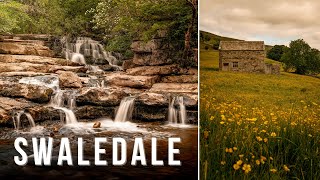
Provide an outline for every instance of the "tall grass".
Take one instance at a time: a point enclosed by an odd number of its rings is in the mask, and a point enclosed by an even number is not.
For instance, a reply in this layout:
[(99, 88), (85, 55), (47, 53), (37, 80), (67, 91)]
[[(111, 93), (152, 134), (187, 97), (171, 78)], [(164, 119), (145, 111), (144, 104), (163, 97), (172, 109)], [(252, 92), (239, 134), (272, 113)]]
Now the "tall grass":
[(320, 179), (320, 79), (311, 77), (282, 72), (281, 75), (271, 75), (227, 72), (217, 72), (218, 52), (201, 50), (200, 55), (200, 94), (201, 98), (200, 107), (200, 132), (201, 136), (200, 149), (201, 179)]

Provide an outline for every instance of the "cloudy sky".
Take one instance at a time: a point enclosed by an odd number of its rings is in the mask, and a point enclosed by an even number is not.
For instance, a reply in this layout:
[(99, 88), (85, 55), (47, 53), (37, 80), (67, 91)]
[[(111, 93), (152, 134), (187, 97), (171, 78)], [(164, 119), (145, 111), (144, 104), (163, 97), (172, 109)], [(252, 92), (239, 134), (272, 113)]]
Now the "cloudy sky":
[(207, 31), (219, 35), (241, 39), (248, 40), (264, 40), (266, 44), (274, 45), (277, 44), (283, 44), (288, 45), (291, 40), (302, 38), (312, 47), (320, 49), (320, 0), (200, 0), (200, 30)]

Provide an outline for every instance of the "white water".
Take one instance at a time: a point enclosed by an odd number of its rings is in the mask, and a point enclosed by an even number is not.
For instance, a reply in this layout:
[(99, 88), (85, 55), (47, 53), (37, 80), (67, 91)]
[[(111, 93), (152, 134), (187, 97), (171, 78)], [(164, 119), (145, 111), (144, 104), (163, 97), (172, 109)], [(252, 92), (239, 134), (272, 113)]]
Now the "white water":
[(14, 117), (13, 118), (14, 126), (16, 130), (17, 128), (17, 130), (21, 128), (21, 116), (24, 115), (27, 117), (29, 124), (31, 128), (34, 127), (35, 127), (35, 123), (33, 118), (29, 113), (22, 111), (18, 111)]
[[(75, 100), (74, 95), (68, 95), (67, 98), (68, 96), (67, 103), (68, 101), (67, 107), (64, 106), (66, 106), (64, 102), (65, 102), (65, 94), (64, 96), (65, 91), (61, 90), (57, 90), (54, 96), (52, 97), (51, 102), (51, 106), (56, 109), (63, 111), (65, 115), (65, 123), (68, 124), (74, 124), (78, 122), (76, 117), (73, 111), (72, 110), (75, 106)], [(61, 121), (63, 122), (63, 118), (64, 117), (60, 116)]]
[(116, 114), (115, 121), (116, 122), (123, 122), (130, 121), (132, 119), (132, 115), (134, 107), (134, 100), (136, 100), (132, 97), (124, 97), (126, 98), (122, 99), (120, 105)]
[(72, 60), (73, 62), (77, 62), (81, 64), (86, 65), (87, 64), (85, 60), (84, 56), (88, 57), (88, 56), (92, 57), (94, 61), (98, 60), (99, 59), (105, 59), (108, 63), (110, 65), (114, 67), (118, 70), (122, 70), (122, 67), (121, 67), (117, 65), (119, 61), (115, 57), (111, 55), (111, 53), (104, 50), (104, 48), (99, 42), (87, 37), (78, 37), (75, 43), (68, 43), (65, 38), (61, 40), (65, 42), (65, 55), (67, 60)]
[[(169, 104), (168, 113), (168, 120), (170, 124), (180, 124), (185, 125), (186, 123), (187, 116), (186, 112), (186, 108), (185, 108), (183, 96), (178, 96), (180, 97), (173, 97)], [(179, 107), (179, 109), (178, 110), (175, 106), (176, 101), (178, 103)]]
[(26, 84), (31, 84), (40, 86), (44, 86), (50, 88), (54, 90), (57, 90), (59, 87), (59, 78), (57, 76), (51, 75), (46, 75), (44, 76), (40, 76), (28, 77), (24, 77), (19, 80), (19, 83)]

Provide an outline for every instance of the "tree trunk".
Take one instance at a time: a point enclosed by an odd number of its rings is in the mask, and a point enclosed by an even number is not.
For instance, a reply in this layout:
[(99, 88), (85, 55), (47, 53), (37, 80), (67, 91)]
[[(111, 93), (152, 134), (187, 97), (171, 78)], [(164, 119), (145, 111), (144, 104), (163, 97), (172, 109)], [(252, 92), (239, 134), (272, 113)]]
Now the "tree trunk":
[(185, 44), (183, 56), (184, 60), (188, 56), (191, 50), (190, 47), (191, 36), (192, 34), (195, 22), (195, 19), (197, 15), (197, 4), (198, 0), (186, 0), (189, 5), (191, 6), (192, 10), (192, 17), (191, 22), (190, 22), (187, 30), (185, 34), (185, 41), (184, 45)]

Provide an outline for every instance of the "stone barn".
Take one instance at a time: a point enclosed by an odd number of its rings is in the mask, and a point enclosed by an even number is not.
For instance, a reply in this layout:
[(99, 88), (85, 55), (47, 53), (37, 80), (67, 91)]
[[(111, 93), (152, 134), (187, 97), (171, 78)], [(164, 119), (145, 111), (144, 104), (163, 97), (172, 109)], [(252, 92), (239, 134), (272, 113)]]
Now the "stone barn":
[(265, 46), (263, 41), (221, 41), (219, 48), (219, 67), (220, 71), (225, 71), (248, 72), (257, 73), (276, 74), (280, 74), (280, 65), (275, 65), (265, 64), (264, 60), (265, 58)]

